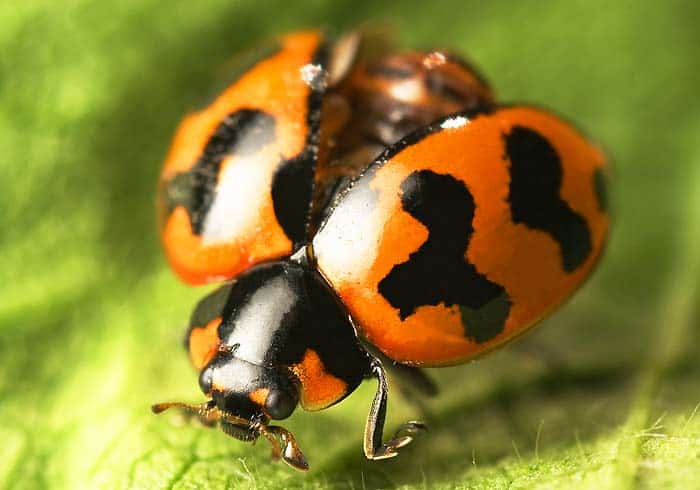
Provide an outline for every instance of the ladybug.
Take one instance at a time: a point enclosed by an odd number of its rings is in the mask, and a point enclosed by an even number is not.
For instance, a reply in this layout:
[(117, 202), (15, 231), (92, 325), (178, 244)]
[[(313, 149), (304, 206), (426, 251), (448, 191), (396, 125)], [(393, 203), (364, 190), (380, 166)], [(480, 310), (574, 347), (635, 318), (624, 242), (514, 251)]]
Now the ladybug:
[(426, 393), (435, 389), (420, 368), (459, 364), (499, 347), (524, 333), (568, 298), (587, 279), (601, 254), (610, 222), (606, 207), (606, 159), (602, 152), (568, 123), (540, 107), (497, 104), (487, 82), (470, 64), (445, 50), (397, 52), (354, 33), (334, 39), (316, 30), (285, 35), (206, 108), (186, 117), (178, 129), (163, 168), (159, 190), (163, 246), (172, 269), (190, 284), (224, 283), (196, 306), (186, 336), (186, 347), (208, 401), (198, 405), (174, 402), (153, 405), (155, 414), (175, 406), (192, 413), (208, 426), (219, 425), (226, 434), (247, 442), (263, 437), (271, 443), (274, 455), (300, 470), (309, 466), (292, 433), (270, 421), (288, 418), (299, 404), (308, 411), (322, 410), (346, 398), (364, 379), (375, 378), (378, 384), (364, 433), (364, 454), (371, 460), (393, 458), (425, 425), (407, 421), (388, 442), (383, 437), (388, 391), (386, 369), (391, 369)]

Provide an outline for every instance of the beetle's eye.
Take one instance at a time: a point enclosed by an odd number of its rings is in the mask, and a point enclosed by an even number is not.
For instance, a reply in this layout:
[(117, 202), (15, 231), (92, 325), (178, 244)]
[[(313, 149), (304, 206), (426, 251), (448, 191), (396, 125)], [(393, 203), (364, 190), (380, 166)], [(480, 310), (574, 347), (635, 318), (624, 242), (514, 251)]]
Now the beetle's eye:
[(294, 393), (278, 390), (271, 390), (267, 397), (265, 404), (265, 411), (272, 419), (284, 419), (290, 416), (296, 407), (298, 401), (296, 396)]
[(200, 373), (199, 380), (199, 384), (201, 389), (203, 393), (208, 394), (211, 392), (212, 387), (213, 373), (212, 369), (207, 367)]

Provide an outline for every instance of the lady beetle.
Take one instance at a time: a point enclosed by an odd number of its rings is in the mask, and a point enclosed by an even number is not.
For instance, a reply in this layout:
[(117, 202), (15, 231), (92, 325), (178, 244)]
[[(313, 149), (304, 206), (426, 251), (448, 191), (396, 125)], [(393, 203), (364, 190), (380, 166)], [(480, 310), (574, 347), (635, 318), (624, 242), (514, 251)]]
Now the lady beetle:
[(365, 378), (377, 378), (378, 387), (365, 428), (364, 453), (371, 460), (391, 458), (424, 426), (419, 422), (406, 422), (388, 443), (382, 437), (388, 390), (385, 369), (394, 367), (427, 392), (433, 388), (419, 368), (458, 364), (494, 349), (524, 333), (571, 295), (588, 277), (601, 254), (609, 224), (605, 200), (605, 155), (567, 123), (539, 107), (497, 104), (487, 83), (468, 63), (445, 51), (415, 52), (372, 51), (368, 42), (355, 33), (333, 41), (316, 30), (283, 36), (275, 50), (258, 61), (203, 110), (187, 116), (178, 129), (161, 175), (162, 240), (169, 262), (182, 279), (192, 284), (227, 281), (195, 307), (185, 341), (207, 401), (199, 406), (175, 402), (153, 405), (156, 414), (174, 405), (194, 413), (208, 426), (218, 423), (226, 434), (249, 442), (263, 436), (272, 444), (274, 456), (303, 471), (309, 467), (292, 434), (269, 420), (287, 418), (300, 403), (306, 411), (327, 408), (349, 395)]

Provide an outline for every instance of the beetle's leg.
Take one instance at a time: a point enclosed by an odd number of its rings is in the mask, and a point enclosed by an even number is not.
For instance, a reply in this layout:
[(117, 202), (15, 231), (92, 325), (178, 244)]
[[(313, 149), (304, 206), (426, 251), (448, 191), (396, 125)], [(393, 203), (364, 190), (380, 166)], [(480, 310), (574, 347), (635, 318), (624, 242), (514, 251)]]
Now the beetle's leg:
[(394, 381), (399, 393), (405, 401), (412, 405), (420, 419), (430, 421), (431, 417), (431, 412), (427, 402), (428, 397), (434, 397), (438, 392), (438, 388), (422, 369), (389, 361), (387, 366), (387, 370), (391, 380)]
[(438, 393), (438, 388), (432, 379), (427, 375), (425, 371), (419, 368), (392, 362), (388, 369), (396, 377), (400, 390), (410, 397), (422, 396), (429, 397), (435, 397)]
[(398, 455), (398, 449), (410, 443), (417, 432), (426, 428), (422, 422), (410, 421), (401, 426), (390, 441), (382, 443), (383, 431), (386, 415), (388, 392), (388, 385), (384, 368), (379, 360), (373, 357), (371, 367), (373, 376), (377, 378), (378, 388), (371, 406), (365, 429), (364, 440), (364, 454), (369, 459), (376, 460), (392, 458)]
[(390, 378), (396, 385), (401, 395), (409, 402), (416, 406), (422, 418), (429, 418), (429, 411), (425, 402), (425, 397), (433, 397), (437, 395), (439, 389), (436, 385), (423, 369), (395, 362), (369, 343), (363, 341), (363, 346), (369, 353), (380, 361), (385, 368)]
[[(270, 441), (270, 436), (279, 438), (284, 443), (284, 447), (281, 452), (282, 459), (288, 464), (294, 468), (303, 471), (307, 471), (309, 466), (292, 433), (281, 427), (275, 426), (263, 426), (262, 434)], [(277, 449), (277, 457), (280, 457), (279, 449), (279, 445), (275, 446), (273, 443), (273, 458)]]

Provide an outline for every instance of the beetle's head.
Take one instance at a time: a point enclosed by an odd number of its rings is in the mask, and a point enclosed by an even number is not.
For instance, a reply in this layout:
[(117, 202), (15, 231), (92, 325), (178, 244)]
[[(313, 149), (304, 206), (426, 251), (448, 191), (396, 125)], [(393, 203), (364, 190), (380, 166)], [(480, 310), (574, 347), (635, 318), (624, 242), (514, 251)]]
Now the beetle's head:
[(299, 398), (297, 386), (283, 368), (260, 366), (235, 357), (234, 351), (219, 352), (202, 372), (199, 379), (202, 390), (212, 398), (202, 405), (192, 405), (176, 402), (164, 403), (153, 405), (152, 409), (155, 413), (159, 413), (171, 407), (178, 407), (196, 415), (203, 424), (210, 426), (218, 424), (226, 434), (243, 441), (253, 441), (263, 435), (272, 445), (274, 459), (281, 457), (287, 463), (300, 470), (308, 470), (308, 465), (292, 434), (283, 428), (268, 424), (271, 419), (279, 420), (289, 417), (296, 407)]
[(289, 417), (296, 407), (299, 397), (297, 388), (285, 368), (260, 366), (235, 357), (232, 352), (220, 352), (200, 374), (199, 381), (202, 391), (209, 395), (219, 410), (248, 421), (248, 426), (230, 425), (225, 421), (221, 421), (225, 433), (242, 440), (253, 440), (261, 434), (255, 430), (256, 424), (266, 423), (271, 419), (280, 420)]

